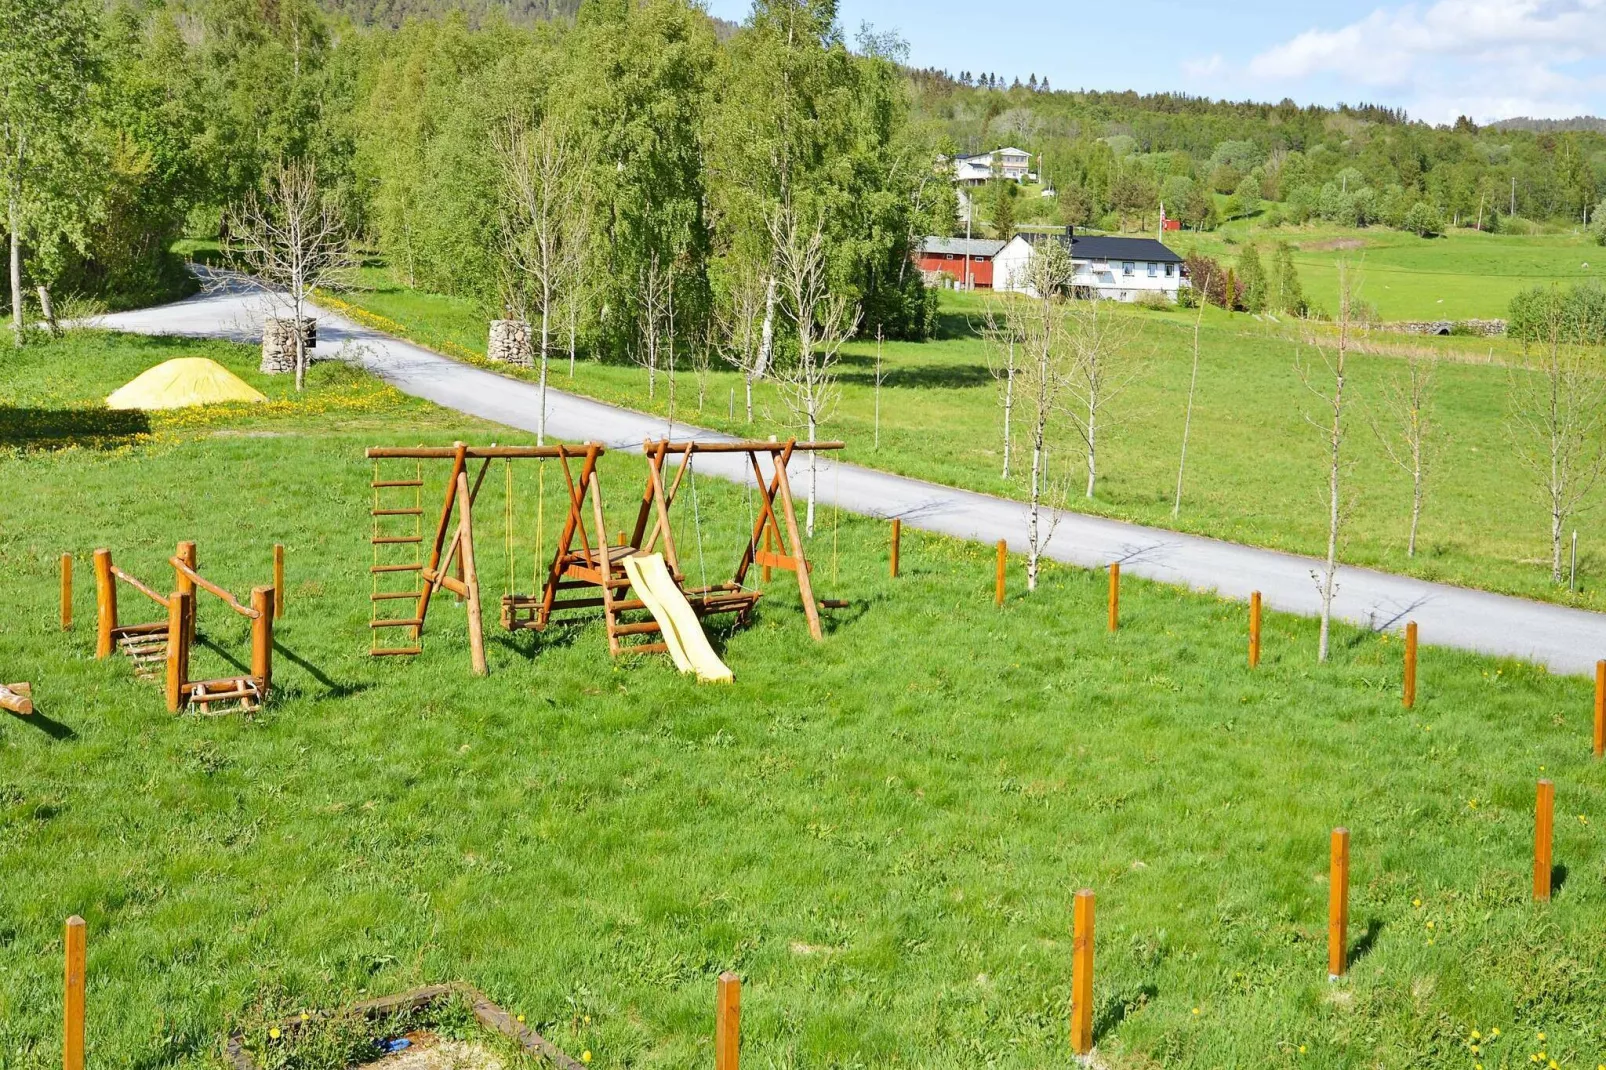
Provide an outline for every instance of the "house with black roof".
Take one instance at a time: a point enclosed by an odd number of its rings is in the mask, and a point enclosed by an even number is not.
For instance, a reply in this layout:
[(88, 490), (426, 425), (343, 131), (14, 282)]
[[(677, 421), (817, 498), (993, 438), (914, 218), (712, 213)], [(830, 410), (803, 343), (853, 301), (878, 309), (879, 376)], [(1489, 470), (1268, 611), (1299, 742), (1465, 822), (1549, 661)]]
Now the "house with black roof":
[(1028, 278), (1031, 259), (1041, 245), (1049, 241), (1068, 245), (1073, 265), (1072, 286), (1079, 295), (1134, 302), (1146, 294), (1158, 293), (1174, 303), (1181, 287), (1188, 285), (1183, 269), (1183, 258), (1157, 239), (1077, 234), (1068, 226), (1062, 231), (1017, 234), (993, 256), (991, 280), (995, 289), (1030, 293)]

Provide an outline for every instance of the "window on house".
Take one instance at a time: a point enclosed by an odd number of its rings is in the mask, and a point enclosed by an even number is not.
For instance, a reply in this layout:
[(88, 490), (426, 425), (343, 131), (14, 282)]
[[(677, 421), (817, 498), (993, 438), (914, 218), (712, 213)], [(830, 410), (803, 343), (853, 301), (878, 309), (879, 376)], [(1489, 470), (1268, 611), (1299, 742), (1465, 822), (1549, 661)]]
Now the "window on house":
[(1133, 276), (1135, 273), (1135, 262), (1125, 261), (1123, 264), (1123, 276)]
[(1147, 265), (1147, 275), (1152, 278), (1158, 277), (1158, 272), (1159, 264), (1150, 261)]
[(1173, 277), (1174, 273), (1174, 264), (1167, 263), (1164, 268), (1164, 275), (1168, 278)]

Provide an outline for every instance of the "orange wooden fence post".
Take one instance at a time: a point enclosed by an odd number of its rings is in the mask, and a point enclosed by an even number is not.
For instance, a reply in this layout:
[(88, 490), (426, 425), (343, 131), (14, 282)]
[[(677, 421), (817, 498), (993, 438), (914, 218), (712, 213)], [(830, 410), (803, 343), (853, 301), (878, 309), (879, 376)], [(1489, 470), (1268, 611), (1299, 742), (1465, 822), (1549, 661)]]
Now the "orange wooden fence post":
[(251, 673), (259, 682), (261, 700), (266, 702), (271, 685), (274, 617), (272, 611), (276, 593), (276, 588), (258, 587), (251, 591), (250, 600), (251, 608), (259, 614), (251, 623), (252, 646)]
[(1600, 660), (1596, 665), (1593, 748), (1596, 759), (1606, 756), (1606, 660)]
[(1554, 808), (1554, 783), (1548, 779), (1540, 779), (1537, 786), (1537, 795), (1533, 881), (1533, 893), (1535, 901), (1548, 902), (1551, 898), (1551, 886)]
[(113, 631), (117, 626), (117, 602), (114, 577), (111, 572), (112, 562), (109, 550), (102, 548), (94, 550), (93, 558), (96, 584), (97, 624), (96, 659), (109, 657), (113, 650)]
[(61, 630), (71, 630), (73, 623), (73, 579), (72, 574), (73, 568), (72, 557), (70, 553), (62, 553), (61, 558), (60, 590), (61, 594)]
[(1417, 665), (1418, 631), (1416, 622), (1412, 621), (1406, 623), (1405, 638), (1405, 649), (1403, 703), (1404, 708), (1414, 708), (1417, 685)]
[(189, 653), (189, 637), (194, 615), (193, 601), (194, 594), (176, 590), (168, 599), (168, 615), (166, 677), (166, 699), (169, 712), (177, 713), (184, 707), (184, 685), (187, 680)]
[(1094, 892), (1088, 888), (1075, 893), (1073, 919), (1073, 975), (1071, 1009), (1071, 1044), (1073, 1052), (1078, 1055), (1087, 1055), (1093, 1047), (1092, 1012), (1093, 1004), (1094, 922)]
[(1109, 566), (1108, 617), (1108, 630), (1114, 632), (1118, 630), (1119, 622), (1120, 574), (1120, 562), (1112, 562)]
[(1008, 549), (1006, 540), (1000, 539), (997, 544), (996, 555), (995, 605), (1001, 606), (1005, 603), (1007, 558)]
[[(196, 585), (190, 577), (176, 570), (177, 590), (190, 598), (188, 604), (191, 611), (186, 621), (186, 644), (193, 644), (195, 638), (196, 622)], [(198, 570), (196, 543), (191, 540), (178, 543), (175, 556), (184, 561), (191, 570)]]
[(1350, 859), (1349, 854), (1350, 842), (1349, 829), (1341, 827), (1332, 830), (1330, 852), (1329, 941), (1329, 980), (1336, 980), (1347, 972), (1347, 955), (1348, 901)]
[(1251, 668), (1259, 667), (1261, 652), (1262, 598), (1260, 591), (1255, 591), (1251, 593), (1249, 621), (1249, 644), (1248, 663)]
[(738, 1070), (740, 1041), (740, 978), (728, 970), (720, 975), (717, 982), (715, 1054), (716, 1070)]
[(273, 551), (272, 585), (273, 591), (273, 616), (276, 621), (284, 615), (285, 607), (284, 562), (285, 547), (281, 544), (275, 544)]
[(86, 931), (84, 919), (75, 915), (66, 920), (64, 934), (65, 958), (63, 1070), (83, 1070), (85, 1063), (85, 999)]
[(899, 576), (901, 531), (901, 518), (894, 517), (891, 522), (890, 571), (891, 577), (895, 579)]

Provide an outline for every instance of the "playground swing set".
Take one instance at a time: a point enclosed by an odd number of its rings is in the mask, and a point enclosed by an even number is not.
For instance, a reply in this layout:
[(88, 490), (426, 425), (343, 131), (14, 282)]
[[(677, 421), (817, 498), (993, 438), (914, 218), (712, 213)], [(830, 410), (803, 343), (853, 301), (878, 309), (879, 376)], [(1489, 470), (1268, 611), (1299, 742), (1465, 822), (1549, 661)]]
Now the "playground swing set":
[[(130, 659), (138, 676), (146, 678), (164, 677), (168, 711), (177, 713), (191, 704), (208, 713), (257, 710), (271, 693), (275, 595), (272, 585), (252, 588), (247, 606), (224, 588), (205, 578), (197, 569), (196, 543), (180, 542), (169, 562), (175, 573), (175, 590), (167, 597), (114, 564), (108, 548), (94, 550), (97, 613), (96, 658), (106, 658), (118, 650)], [(251, 659), (249, 672), (208, 680), (190, 680), (190, 657), (196, 634), (198, 594), (205, 592), (216, 597), (236, 613), (251, 620)], [(157, 620), (132, 624), (119, 623), (118, 586), (119, 581), (160, 605), (165, 613)]]
[[(841, 449), (839, 442), (673, 442), (668, 439), (643, 443), (648, 470), (633, 529), (610, 546), (597, 462), (606, 449), (600, 444), (530, 446), (372, 447), (365, 454), (374, 463), (372, 632), (371, 655), (417, 655), (433, 594), (444, 588), (466, 603), (471, 660), (475, 674), (486, 673), (480, 576), (474, 558), (473, 508), (492, 461), (500, 457), (508, 468), (504, 539), (509, 555), (509, 584), (501, 603), (501, 625), (509, 631), (536, 630), (580, 619), (568, 614), (601, 610), (611, 655), (668, 653), (682, 671), (693, 671), (706, 680), (730, 680), (731, 674), (708, 645), (700, 620), (731, 612), (744, 625), (763, 592), (747, 586), (748, 573), (757, 564), (767, 581), (772, 568), (795, 572), (812, 637), (823, 638), (819, 610), (844, 604), (816, 601), (785, 466), (795, 453)], [(746, 454), (757, 490), (758, 509), (731, 581), (688, 585), (669, 518), (683, 485), (691, 486), (701, 561), (701, 516), (696, 501), (696, 454)], [(536, 459), (543, 463), (536, 529), (536, 561), (544, 559), (545, 461), (557, 460), (568, 502), (566, 516), (538, 595), (516, 592), (512, 564), (516, 512), (511, 460)], [(433, 538), (426, 555), (422, 527), (422, 460), (453, 461)], [(414, 573), (421, 579), (417, 587), (395, 591), (380, 590), (383, 576)], [(381, 460), (413, 460), (411, 478), (382, 478)], [(412, 600), (416, 610), (411, 617), (382, 616), (379, 607), (392, 600)], [(410, 631), (407, 645), (381, 645), (376, 635), (390, 628)], [(388, 547), (417, 546), (416, 561), (383, 560)], [(413, 519), (412, 531), (384, 530), (389, 518)], [(381, 494), (411, 491), (411, 503), (386, 501)], [(666, 465), (677, 456), (681, 461), (671, 480)], [(470, 461), (482, 462), (471, 478)], [(769, 474), (759, 458), (768, 457)]]

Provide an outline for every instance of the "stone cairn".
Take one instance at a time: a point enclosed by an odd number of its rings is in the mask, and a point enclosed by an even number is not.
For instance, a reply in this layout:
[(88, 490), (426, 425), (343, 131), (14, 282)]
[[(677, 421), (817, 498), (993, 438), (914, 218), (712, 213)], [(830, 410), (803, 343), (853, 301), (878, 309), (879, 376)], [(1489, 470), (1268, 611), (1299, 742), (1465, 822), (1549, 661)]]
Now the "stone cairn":
[(526, 320), (500, 319), (489, 321), (488, 356), (490, 360), (522, 367), (532, 367), (534, 362), (531, 325)]
[[(293, 319), (268, 317), (264, 320), (260, 372), (264, 374), (286, 374), (294, 372), (296, 355), (294, 323)], [(307, 364), (313, 363), (312, 351), (316, 344), (316, 319), (306, 318), (304, 322), (304, 333)]]

